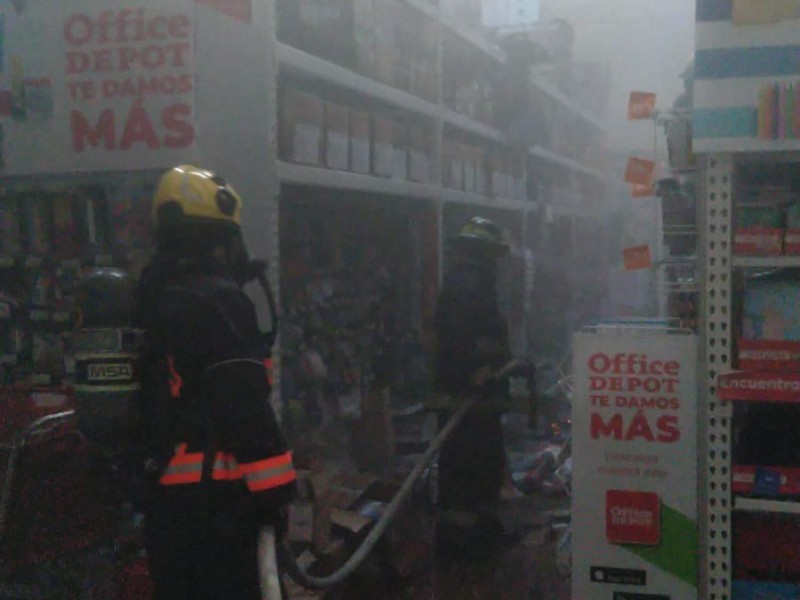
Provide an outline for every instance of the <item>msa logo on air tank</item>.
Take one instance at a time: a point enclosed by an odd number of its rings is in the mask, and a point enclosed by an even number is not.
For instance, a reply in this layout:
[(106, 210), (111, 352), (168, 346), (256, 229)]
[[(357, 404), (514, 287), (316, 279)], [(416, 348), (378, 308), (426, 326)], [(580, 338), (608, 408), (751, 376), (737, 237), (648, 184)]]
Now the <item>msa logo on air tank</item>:
[(130, 364), (120, 363), (114, 364), (88, 364), (88, 382), (110, 382), (127, 381), (133, 378), (133, 369)]

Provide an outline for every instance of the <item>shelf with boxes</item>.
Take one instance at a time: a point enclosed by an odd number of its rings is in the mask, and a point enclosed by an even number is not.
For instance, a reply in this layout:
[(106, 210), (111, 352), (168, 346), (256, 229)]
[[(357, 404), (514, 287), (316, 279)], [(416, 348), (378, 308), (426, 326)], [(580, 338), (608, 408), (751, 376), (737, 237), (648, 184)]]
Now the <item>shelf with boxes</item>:
[[(716, 154), (703, 164), (706, 192), (704, 246), (705, 253), (706, 359), (709, 369), (708, 472), (710, 577), (726, 577), (733, 598), (773, 597), (794, 599), (799, 596), (800, 563), (792, 550), (800, 540), (800, 326), (800, 312), (796, 300), (800, 291), (800, 261), (786, 241), (795, 224), (793, 213), (800, 181), (795, 173), (797, 166), (767, 157), (755, 161)], [(724, 565), (713, 555), (729, 557)]]
[(357, 191), (382, 195), (431, 200), (439, 200), (447, 202), (512, 210), (528, 210), (536, 208), (537, 204), (528, 201), (482, 195), (430, 184), (424, 184), (408, 181), (402, 181), (349, 172), (326, 169), (283, 162), (279, 162), (278, 169), (280, 181), (298, 185)]
[(541, 159), (551, 164), (560, 166), (574, 171), (578, 174), (606, 182), (610, 183), (612, 180), (611, 176), (597, 169), (586, 166), (571, 158), (563, 156), (540, 146), (535, 145), (528, 148), (528, 151), (531, 156)]
[[(368, 100), (310, 86), (302, 90), (286, 84), (281, 91), (279, 106), (279, 152), (281, 160), (288, 163), (348, 172), (379, 178), (428, 184), (434, 181), (435, 144), (432, 122)], [(316, 92), (327, 92), (324, 97)]]
[(294, 73), (329, 83), (384, 103), (427, 118), (443, 121), (451, 126), (465, 131), (491, 141), (501, 143), (505, 142), (506, 136), (498, 130), (470, 118), (455, 111), (415, 96), (407, 92), (370, 78), (285, 44), (278, 44), (278, 57), (282, 72)]

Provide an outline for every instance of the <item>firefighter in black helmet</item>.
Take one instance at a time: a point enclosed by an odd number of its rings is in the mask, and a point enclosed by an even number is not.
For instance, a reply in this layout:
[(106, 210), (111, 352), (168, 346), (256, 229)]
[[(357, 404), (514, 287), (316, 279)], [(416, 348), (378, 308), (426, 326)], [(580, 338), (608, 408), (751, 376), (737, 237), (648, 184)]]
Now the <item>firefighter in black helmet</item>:
[(259, 272), (247, 257), (240, 228), (242, 200), (223, 178), (195, 166), (179, 166), (167, 172), (160, 181), (152, 205), (158, 251), (140, 280), (141, 321), (145, 334), (141, 404), (133, 443), (144, 478), (150, 482), (144, 502), (147, 547), (156, 600), (256, 600), (260, 598), (257, 559), (257, 535), (260, 525), (270, 524), (280, 531), (285, 527), (285, 506), (293, 496), (296, 476), (292, 459), (268, 400), (270, 387), (265, 360), (269, 350), (258, 327), (254, 306), (240, 287)]
[[(480, 392), (488, 401), (508, 398), (508, 381), (493, 381), (492, 374), (510, 360), (508, 327), (497, 306), (497, 262), (510, 251), (505, 232), (489, 220), (475, 216), (451, 242), (450, 264), (446, 272), (435, 315), (436, 346), (434, 364), (435, 387), (439, 392), (454, 398), (466, 400)], [(439, 497), (440, 517), (436, 531), (437, 558), (447, 563), (486, 558), (502, 534), (497, 516), (506, 463), (500, 412), (483, 406), (466, 415), (442, 448), (439, 458)]]

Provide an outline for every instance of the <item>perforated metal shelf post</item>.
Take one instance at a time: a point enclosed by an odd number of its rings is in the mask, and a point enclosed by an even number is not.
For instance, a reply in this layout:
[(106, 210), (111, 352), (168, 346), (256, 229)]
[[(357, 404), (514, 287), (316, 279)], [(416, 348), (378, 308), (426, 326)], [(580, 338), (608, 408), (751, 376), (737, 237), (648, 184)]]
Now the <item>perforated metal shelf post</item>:
[(707, 407), (705, 429), (707, 437), (704, 445), (707, 449), (705, 481), (707, 499), (704, 547), (706, 551), (707, 600), (731, 600), (732, 545), (731, 532), (732, 501), (730, 484), (731, 476), (731, 436), (732, 406), (716, 397), (716, 376), (730, 369), (732, 352), (732, 246), (731, 239), (734, 181), (734, 163), (731, 155), (713, 155), (706, 158), (704, 193), (700, 199), (706, 229), (701, 241), (704, 247), (705, 261), (704, 267), (705, 349)]

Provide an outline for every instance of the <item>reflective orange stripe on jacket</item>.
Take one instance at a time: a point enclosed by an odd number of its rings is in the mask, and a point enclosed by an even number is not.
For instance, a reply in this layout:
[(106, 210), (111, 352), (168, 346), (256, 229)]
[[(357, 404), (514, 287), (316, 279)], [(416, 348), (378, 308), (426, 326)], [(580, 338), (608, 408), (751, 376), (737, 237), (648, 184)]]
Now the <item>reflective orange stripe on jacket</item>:
[[(251, 491), (262, 491), (290, 483), (296, 479), (296, 473), (293, 467), (290, 453), (243, 465), (239, 465), (231, 453), (216, 452), (212, 472), (212, 479), (216, 481), (234, 481), (244, 479)], [(203, 452), (186, 453), (187, 444), (180, 444), (159, 481), (162, 486), (200, 483), (202, 479)]]
[(262, 491), (282, 486), (295, 481), (297, 476), (293, 465), (291, 451), (281, 455), (258, 461), (240, 465), (240, 468), (249, 489), (253, 492)]

